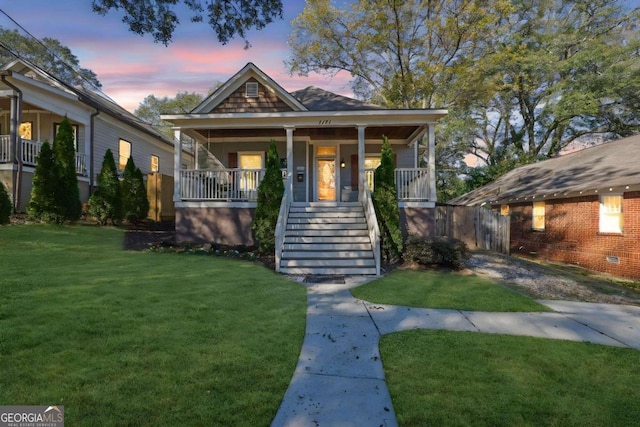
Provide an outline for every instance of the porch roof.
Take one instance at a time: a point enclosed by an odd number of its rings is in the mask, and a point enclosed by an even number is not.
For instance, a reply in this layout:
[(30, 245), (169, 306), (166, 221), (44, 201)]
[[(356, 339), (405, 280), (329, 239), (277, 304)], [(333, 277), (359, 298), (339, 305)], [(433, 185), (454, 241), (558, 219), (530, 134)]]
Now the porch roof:
[(295, 135), (313, 139), (332, 140), (357, 140), (357, 127), (365, 127), (365, 137), (378, 139), (385, 135), (392, 141), (411, 143), (422, 135), (426, 130), (428, 125), (447, 115), (447, 110), (437, 109), (413, 109), (409, 110), (389, 109), (370, 109), (368, 110), (334, 111), (299, 111), (256, 113), (224, 113), (163, 115), (161, 119), (173, 123), (174, 127), (197, 139), (222, 138), (281, 137), (285, 135), (284, 128), (295, 128)]

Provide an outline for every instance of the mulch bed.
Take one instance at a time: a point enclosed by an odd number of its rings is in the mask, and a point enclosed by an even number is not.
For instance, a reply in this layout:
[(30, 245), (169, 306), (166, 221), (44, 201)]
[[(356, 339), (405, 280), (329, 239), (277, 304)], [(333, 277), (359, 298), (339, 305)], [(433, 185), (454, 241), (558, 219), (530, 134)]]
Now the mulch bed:
[(124, 239), (124, 249), (132, 251), (142, 251), (157, 246), (175, 246), (175, 223), (172, 221), (164, 222), (148, 222), (136, 224), (127, 224)]

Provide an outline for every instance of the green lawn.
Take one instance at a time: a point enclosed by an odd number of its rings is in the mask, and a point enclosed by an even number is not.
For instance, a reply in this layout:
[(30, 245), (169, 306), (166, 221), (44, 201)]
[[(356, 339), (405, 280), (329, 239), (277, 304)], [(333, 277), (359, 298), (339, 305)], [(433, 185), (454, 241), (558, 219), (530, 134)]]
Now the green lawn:
[(0, 405), (64, 405), (67, 425), (154, 425), (251, 426), (268, 425), (274, 417), (295, 368), (304, 335), (306, 307), (305, 288), (256, 264), (216, 257), (122, 251), (123, 231), (119, 229), (76, 226), (0, 226), (0, 257), (2, 268), (0, 288)]
[(412, 330), (383, 336), (380, 347), (387, 382), (400, 426), (623, 426), (640, 425), (640, 352), (636, 350), (581, 343), (522, 337), (492, 335), (464, 332)]
[(417, 271), (411, 270), (397, 270), (384, 277), (356, 288), (350, 292), (357, 298), (374, 303), (418, 307), (456, 309), (460, 310), (479, 311), (520, 312), (527, 311), (550, 311), (547, 307), (501, 286), (492, 281), (473, 275), (465, 275), (455, 272), (446, 272), (426, 270)]

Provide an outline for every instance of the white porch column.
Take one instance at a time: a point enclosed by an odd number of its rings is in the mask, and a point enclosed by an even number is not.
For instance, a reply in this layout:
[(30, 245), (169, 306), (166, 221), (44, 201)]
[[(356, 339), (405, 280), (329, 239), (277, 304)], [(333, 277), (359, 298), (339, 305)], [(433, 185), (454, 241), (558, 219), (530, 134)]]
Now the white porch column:
[(363, 191), (365, 187), (366, 183), (365, 170), (364, 171), (365, 161), (365, 132), (366, 126), (362, 125), (358, 125), (358, 184), (359, 192)]
[(436, 187), (436, 172), (435, 163), (436, 159), (435, 148), (435, 122), (428, 123), (428, 155), (429, 160), (428, 164), (429, 182), (429, 201), (437, 202), (437, 198)]
[(420, 142), (422, 138), (420, 138), (416, 140), (415, 139), (413, 149), (414, 147), (414, 168), (419, 168), (419, 163), (420, 165), (419, 158), (419, 148)]
[(173, 202), (181, 202), (181, 179), (182, 157), (182, 153), (181, 130), (176, 128), (174, 131), (174, 191)]
[(286, 182), (288, 186), (286, 190), (291, 196), (293, 193), (293, 133), (296, 127), (292, 126), (285, 126), (286, 134), (286, 143), (287, 157), (286, 155), (287, 163), (287, 178)]

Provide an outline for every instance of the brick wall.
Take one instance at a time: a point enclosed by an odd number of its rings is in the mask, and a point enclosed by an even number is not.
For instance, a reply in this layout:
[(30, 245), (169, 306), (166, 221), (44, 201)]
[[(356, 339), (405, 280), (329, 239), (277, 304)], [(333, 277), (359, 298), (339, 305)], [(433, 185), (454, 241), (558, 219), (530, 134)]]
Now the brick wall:
[[(510, 205), (511, 225), (511, 253), (534, 256), (549, 260), (582, 266), (589, 269), (609, 273), (616, 276), (640, 280), (640, 191), (623, 193), (623, 234), (599, 233), (599, 199), (598, 195), (565, 199), (545, 200), (545, 231), (532, 230), (532, 202), (514, 204)], [(611, 262), (612, 258), (606, 257), (617, 257), (618, 263)]]

